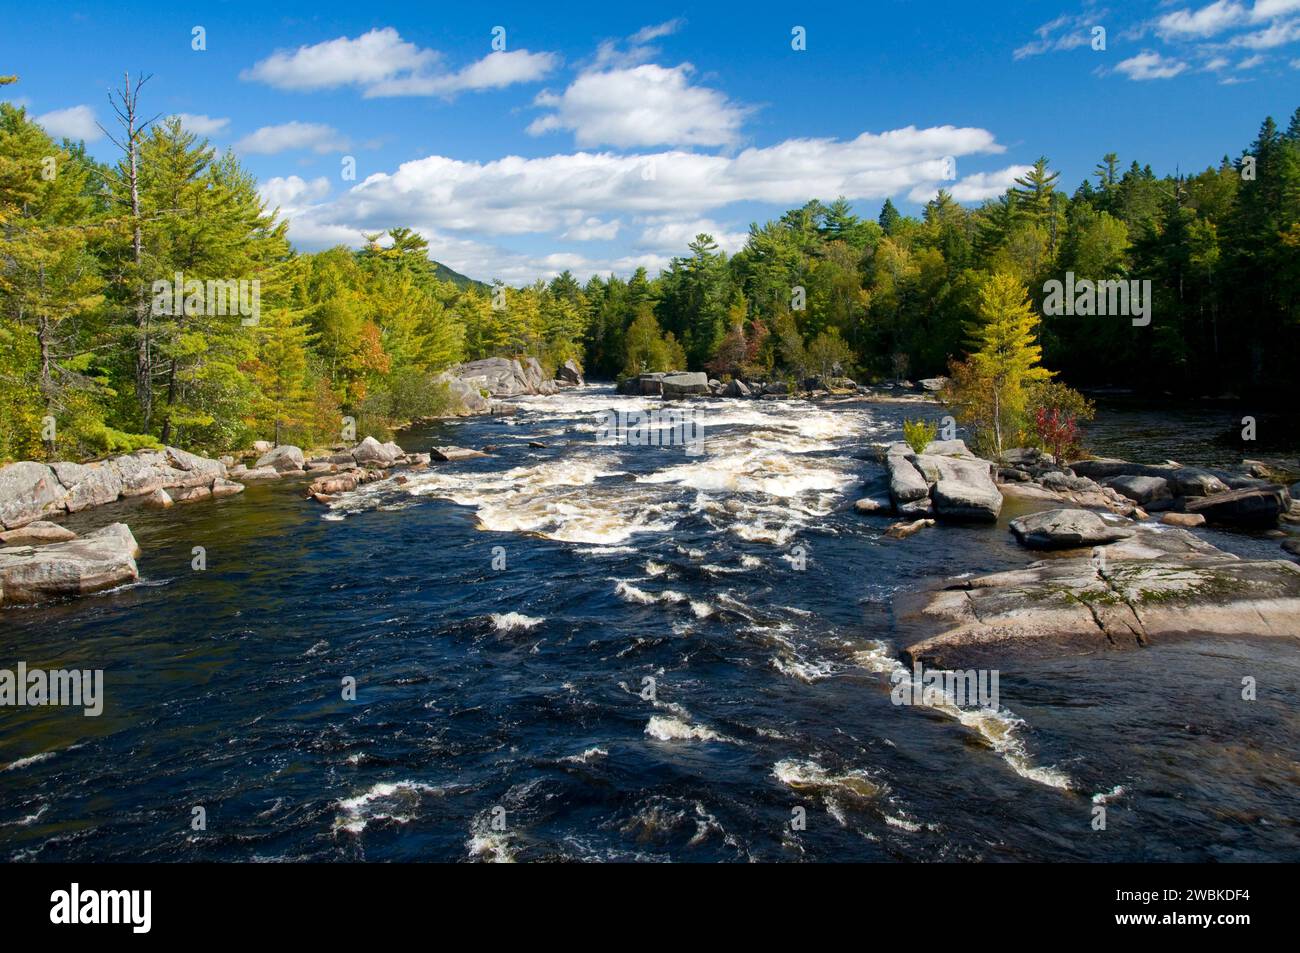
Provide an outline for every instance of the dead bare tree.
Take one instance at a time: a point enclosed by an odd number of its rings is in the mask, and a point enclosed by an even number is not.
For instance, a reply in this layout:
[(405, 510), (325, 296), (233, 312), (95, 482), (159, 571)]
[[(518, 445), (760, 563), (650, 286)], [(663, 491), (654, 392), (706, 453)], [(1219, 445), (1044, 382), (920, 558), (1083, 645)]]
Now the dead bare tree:
[(153, 360), (151, 340), (151, 313), (144, 278), (143, 217), (141, 211), (139, 181), (139, 142), (158, 116), (141, 123), (138, 110), (140, 91), (152, 76), (142, 75), (132, 84), (129, 73), (125, 71), (122, 89), (108, 92), (109, 102), (123, 131), (121, 140), (100, 124), (101, 129), (124, 154), (123, 168), (129, 195), (129, 212), (132, 231), (132, 255), (135, 268), (136, 293), (133, 307), (136, 332), (136, 392), (141, 411), (144, 430), (149, 431), (153, 411)]

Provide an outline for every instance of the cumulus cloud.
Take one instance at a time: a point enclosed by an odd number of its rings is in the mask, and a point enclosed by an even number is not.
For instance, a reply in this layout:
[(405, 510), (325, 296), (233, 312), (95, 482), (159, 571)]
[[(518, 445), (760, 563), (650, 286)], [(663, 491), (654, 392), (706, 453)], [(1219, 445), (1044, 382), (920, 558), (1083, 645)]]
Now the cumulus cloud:
[(621, 222), (617, 219), (606, 221), (594, 216), (588, 216), (574, 223), (563, 232), (561, 237), (567, 240), (576, 241), (612, 240), (616, 237), (621, 227)]
[(531, 123), (527, 131), (534, 136), (557, 130), (571, 130), (579, 146), (611, 145), (621, 147), (668, 145), (727, 146), (735, 143), (748, 110), (731, 102), (726, 95), (714, 89), (692, 85), (689, 78), (693, 69), (689, 63), (673, 67), (645, 64), (633, 67), (581, 73), (561, 95), (545, 91), (536, 98), (536, 105), (555, 109)]
[(364, 94), (367, 98), (401, 96), (453, 95), (463, 91), (478, 91), (501, 88), (518, 83), (530, 82), (542, 79), (557, 67), (561, 59), (553, 53), (533, 53), (526, 50), (492, 52), (474, 63), (456, 72), (437, 75), (415, 75), (391, 78), (370, 86)]
[(201, 114), (178, 113), (174, 117), (179, 119), (186, 130), (198, 136), (211, 136), (221, 132), (231, 123), (229, 118), (216, 118)]
[(1300, 39), (1300, 18), (1290, 20), (1279, 20), (1262, 29), (1243, 34), (1232, 38), (1231, 42), (1233, 46), (1252, 49), (1270, 49), (1285, 45)]
[[(811, 194), (873, 200), (942, 182), (953, 157), (1003, 152), (993, 135), (984, 129), (943, 126), (863, 134), (854, 139), (794, 139), (724, 157), (673, 150), (644, 155), (580, 152), (533, 158), (510, 156), (487, 162), (464, 161), (435, 155), (402, 164), (396, 170), (372, 175), (337, 196), (325, 196), (325, 181), (306, 182), (293, 176), (267, 183), (262, 196), (291, 215), (290, 236), (299, 246), (360, 245), (362, 232), (383, 230), (399, 224), (417, 227), (431, 241), (432, 256), (468, 274), (524, 282), (568, 267), (586, 272), (629, 271), (640, 265), (660, 267), (701, 231), (712, 233), (723, 248), (733, 252), (743, 244), (746, 233), (707, 215), (735, 203), (803, 204)], [(608, 242), (630, 226), (640, 229), (631, 246), (638, 254), (617, 258), (590, 257), (568, 252), (536, 256), (507, 251), (483, 240), (492, 236), (541, 236), (546, 245), (557, 241)], [(979, 177), (968, 177), (965, 189), (973, 189)]]
[(1260, 21), (1275, 18), (1283, 15), (1300, 12), (1300, 0), (1256, 0), (1251, 11), (1251, 20)]
[(262, 127), (235, 143), (235, 150), (248, 154), (276, 154), (287, 151), (306, 150), (321, 154), (346, 150), (350, 145), (349, 140), (332, 127), (324, 124), (293, 121), (287, 123)]
[(394, 28), (373, 29), (357, 38), (342, 37), (292, 50), (279, 50), (240, 73), (240, 78), (291, 91), (313, 91), (350, 86), (361, 87), (366, 97), (452, 95), (459, 92), (493, 89), (542, 78), (559, 64), (559, 57), (550, 53), (532, 53), (526, 50), (493, 52), (456, 72), (436, 69), (444, 58), (440, 52), (405, 41)]
[(330, 181), (324, 176), (308, 181), (295, 175), (284, 177), (274, 177), (261, 184), (258, 190), (260, 196), (269, 208), (279, 208), (287, 214), (323, 199), (330, 191)]
[[(957, 202), (979, 202), (1000, 196), (1015, 183), (1015, 179), (1023, 177), (1032, 170), (1032, 166), (1024, 165), (1013, 165), (997, 171), (975, 173), (965, 176), (953, 184), (943, 186)], [(937, 196), (938, 187), (928, 186), (918, 186), (909, 193), (909, 198), (920, 203), (928, 202)]]
[(677, 255), (684, 254), (687, 247), (700, 233), (709, 234), (723, 251), (733, 255), (743, 247), (748, 238), (748, 230), (728, 231), (725, 227), (710, 219), (667, 220), (650, 225), (643, 230), (637, 242), (639, 247)]
[(1164, 38), (1203, 38), (1215, 35), (1247, 21), (1250, 16), (1243, 5), (1232, 0), (1215, 0), (1217, 1), (1197, 10), (1180, 9), (1156, 18), (1155, 29)]
[(1187, 64), (1180, 60), (1165, 57), (1158, 53), (1150, 50), (1145, 50), (1137, 55), (1122, 61), (1116, 66), (1116, 70), (1131, 79), (1139, 81), (1174, 78), (1188, 69)]
[(98, 127), (94, 111), (88, 105), (79, 105), (53, 111), (37, 116), (35, 121), (45, 129), (51, 136), (91, 142), (97, 141), (103, 137), (103, 131)]
[(333, 88), (346, 85), (369, 85), (385, 80), (400, 73), (425, 69), (437, 61), (439, 54), (403, 40), (394, 28), (373, 29), (354, 39), (343, 37), (312, 45), (304, 45), (293, 51), (280, 50), (241, 73), (241, 78), (261, 82), (283, 90), (309, 91)]

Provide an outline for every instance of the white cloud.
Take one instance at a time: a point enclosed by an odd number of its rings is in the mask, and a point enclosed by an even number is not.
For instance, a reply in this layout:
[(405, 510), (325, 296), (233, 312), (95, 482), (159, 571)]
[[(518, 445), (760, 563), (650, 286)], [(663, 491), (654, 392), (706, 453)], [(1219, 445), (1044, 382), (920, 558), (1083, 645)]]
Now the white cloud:
[(1107, 10), (1095, 10), (1076, 16), (1064, 14), (1040, 26), (1034, 31), (1037, 38), (1014, 50), (1013, 56), (1016, 60), (1052, 52), (1065, 51), (1089, 45), (1091, 41), (1091, 28), (1107, 15)]
[(621, 227), (621, 222), (617, 219), (604, 221), (597, 217), (589, 216), (569, 227), (561, 236), (565, 240), (578, 241), (611, 240), (616, 237)]
[(1115, 69), (1133, 80), (1169, 79), (1182, 73), (1188, 68), (1186, 63), (1179, 60), (1165, 57), (1155, 51), (1145, 50), (1139, 54), (1120, 62)]
[(262, 127), (235, 143), (235, 150), (249, 154), (275, 154), (287, 151), (308, 149), (318, 154), (341, 151), (349, 148), (349, 140), (332, 127), (324, 124), (293, 121), (282, 124)]
[(364, 95), (368, 98), (396, 96), (451, 95), (463, 91), (477, 91), (502, 88), (513, 84), (540, 80), (558, 66), (561, 58), (551, 53), (533, 53), (526, 50), (492, 52), (458, 72), (438, 75), (414, 75), (389, 79), (375, 84), (367, 89)]
[[(951, 184), (942, 184), (957, 202), (980, 202), (1001, 196), (1006, 190), (1015, 184), (1015, 180), (1024, 176), (1033, 169), (1030, 165), (1013, 165), (1000, 170), (970, 174)], [(937, 195), (938, 187), (926, 186), (918, 186), (909, 193), (909, 199), (922, 203), (932, 200)]]
[(723, 93), (706, 87), (692, 86), (688, 77), (693, 68), (688, 63), (670, 68), (648, 63), (635, 67), (583, 73), (561, 94), (541, 93), (535, 104), (556, 110), (535, 120), (527, 129), (533, 136), (560, 129), (573, 130), (578, 146), (611, 145), (621, 147), (637, 147), (665, 144), (711, 146), (733, 145), (738, 139), (740, 126), (748, 110), (731, 102)]
[(652, 225), (644, 229), (637, 243), (639, 247), (668, 253), (672, 255), (684, 255), (688, 246), (702, 232), (712, 236), (719, 247), (730, 255), (741, 249), (748, 238), (748, 231), (728, 231), (725, 227), (710, 219), (691, 219), (687, 220), (672, 220)]
[(34, 120), (45, 129), (52, 137), (95, 142), (103, 137), (103, 132), (98, 127), (94, 112), (88, 105), (79, 105), (54, 111), (37, 116)]
[(216, 118), (201, 114), (177, 113), (176, 118), (180, 119), (183, 127), (190, 132), (199, 136), (212, 136), (224, 130), (230, 123), (230, 118)]
[(1290, 60), (1290, 66), (1294, 69), (1300, 70), (1300, 58)]
[(1156, 22), (1157, 32), (1166, 39), (1206, 38), (1247, 21), (1248, 17), (1245, 7), (1233, 0), (1217, 0), (1210, 4), (1197, 10), (1180, 9), (1159, 17)]
[(263, 195), (293, 209), (289, 236), (303, 248), (342, 243), (357, 246), (362, 233), (402, 225), (417, 227), (431, 242), (432, 256), (469, 275), (523, 281), (561, 271), (560, 258), (513, 253), (484, 242), (485, 236), (544, 236), (544, 240), (600, 241), (614, 238), (629, 221), (643, 226), (632, 246), (641, 253), (622, 259), (585, 258), (578, 271), (625, 273), (641, 263), (667, 261), (665, 253), (680, 254), (698, 231), (709, 231), (729, 251), (741, 246), (746, 235), (718, 224), (706, 213), (743, 201), (792, 206), (814, 196), (877, 199), (942, 182), (948, 157), (1002, 153), (993, 135), (982, 129), (946, 126), (921, 129), (909, 127), (878, 134), (865, 133), (852, 140), (795, 139), (725, 157), (674, 150), (645, 155), (581, 152), (536, 158), (509, 156), (490, 162), (463, 161), (436, 155), (403, 164), (391, 173), (375, 173), (338, 196), (313, 202), (307, 184), (289, 176)]
[(1268, 58), (1262, 54), (1257, 54), (1242, 60), (1236, 66), (1236, 70), (1248, 70), (1260, 65)]
[(1300, 11), (1300, 0), (1256, 0), (1251, 11), (1251, 19), (1257, 22)]
[(324, 175), (308, 182), (295, 174), (285, 177), (274, 177), (261, 184), (258, 190), (262, 199), (270, 209), (279, 208), (286, 214), (291, 214), (295, 211), (323, 199), (330, 192), (330, 182)]
[(280, 50), (240, 73), (242, 79), (261, 82), (282, 90), (311, 91), (350, 86), (362, 87), (365, 97), (451, 95), (464, 91), (488, 90), (539, 79), (557, 67), (561, 59), (553, 53), (532, 53), (527, 50), (493, 52), (456, 72), (434, 70), (443, 59), (442, 53), (403, 40), (394, 28), (374, 29), (354, 39), (342, 37), (292, 50)]
[(684, 25), (685, 21), (681, 18), (676, 18), (658, 24), (644, 27), (629, 37), (629, 42), (635, 46), (640, 46), (656, 39), (674, 34)]
[(1231, 41), (1233, 46), (1254, 49), (1269, 49), (1288, 44), (1300, 38), (1300, 19), (1276, 21), (1264, 29), (1234, 37)]
[(262, 82), (280, 89), (298, 91), (311, 91), (349, 85), (370, 85), (390, 78), (402, 72), (423, 70), (432, 65), (440, 56), (435, 51), (421, 49), (414, 44), (403, 41), (395, 28), (373, 29), (355, 39), (344, 37), (312, 45), (301, 46), (295, 51), (280, 50), (241, 73), (241, 78)]

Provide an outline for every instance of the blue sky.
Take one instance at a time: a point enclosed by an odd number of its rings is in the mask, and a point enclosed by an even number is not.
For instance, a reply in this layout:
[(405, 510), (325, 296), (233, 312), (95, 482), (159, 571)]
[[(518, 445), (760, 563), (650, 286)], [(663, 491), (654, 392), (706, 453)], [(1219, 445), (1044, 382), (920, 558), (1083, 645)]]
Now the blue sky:
[[(1212, 3), (876, 2), (828, 4), (428, 4), (74, 3), (0, 10), (0, 73), (18, 73), (21, 82), (5, 89), (56, 134), (85, 138), (95, 156), (111, 160), (115, 148), (94, 126), (112, 120), (105, 93), (128, 70), (152, 73), (141, 107), (148, 114), (178, 114), (220, 148), (233, 148), (260, 180), (265, 197), (292, 219), (290, 236), (302, 250), (359, 242), (361, 233), (406, 224), (429, 238), (432, 256), (476, 278), (522, 282), (569, 268), (578, 274), (662, 267), (699, 230), (711, 231), (728, 250), (739, 246), (750, 221), (767, 219), (810, 198), (848, 197), (861, 215), (875, 216), (885, 195), (911, 213), (941, 184), (969, 203), (1000, 192), (1020, 169), (1045, 153), (1071, 192), (1105, 152), (1151, 164), (1157, 172), (1195, 171), (1244, 149), (1268, 113), (1283, 123), (1300, 103), (1300, 0), (1218, 0)], [(805, 28), (805, 50), (792, 49), (795, 26)], [(202, 26), (206, 50), (193, 50), (193, 28)], [(1093, 49), (1096, 26), (1105, 29), (1104, 49)], [(355, 179), (344, 178), (345, 158), (355, 159)]]

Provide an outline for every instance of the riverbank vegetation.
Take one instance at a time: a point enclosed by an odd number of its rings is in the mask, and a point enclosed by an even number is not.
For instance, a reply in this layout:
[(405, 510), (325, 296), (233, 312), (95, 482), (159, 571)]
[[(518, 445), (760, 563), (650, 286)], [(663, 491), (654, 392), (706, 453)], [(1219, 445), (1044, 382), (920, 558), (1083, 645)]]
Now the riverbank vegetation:
[[(289, 245), (286, 220), (260, 199), (254, 179), (231, 152), (223, 155), (172, 118), (143, 121), (142, 84), (128, 82), (115, 93), (117, 161), (103, 165), (76, 142), (55, 143), (20, 107), (0, 103), (0, 459), (80, 459), (164, 442), (210, 452), (269, 438), (310, 446), (336, 439), (343, 415), (388, 423), (438, 413), (450, 400), (435, 375), (456, 362), (496, 355), (536, 355), (548, 371), (572, 357), (596, 377), (681, 368), (705, 369), (715, 376), (900, 378), (952, 374), (956, 404), (968, 420), (1004, 445), (1007, 428), (1069, 430), (1030, 399), (1052, 370), (1073, 384), (1127, 384), (1200, 394), (1289, 382), (1300, 310), (1300, 109), (1284, 131), (1269, 120), (1241, 154), (1195, 175), (1157, 176), (1149, 167), (1105, 155), (1094, 176), (1068, 196), (1044, 158), (1000, 198), (967, 209), (941, 189), (917, 219), (900, 214), (888, 199), (876, 219), (860, 217), (845, 200), (814, 201), (751, 229), (746, 245), (730, 257), (702, 234), (659, 275), (593, 276), (584, 285), (569, 272), (519, 289), (467, 280), (429, 259), (425, 239), (399, 222), (357, 248), (298, 255)], [(1155, 319), (1145, 328), (1117, 316), (1040, 317), (1044, 282), (1069, 271), (1081, 279), (1127, 278), (1152, 281)], [(213, 314), (210, 301), (160, 310), (154, 290), (158, 282), (178, 282), (188, 303), (191, 283), (258, 282), (257, 314)]]

